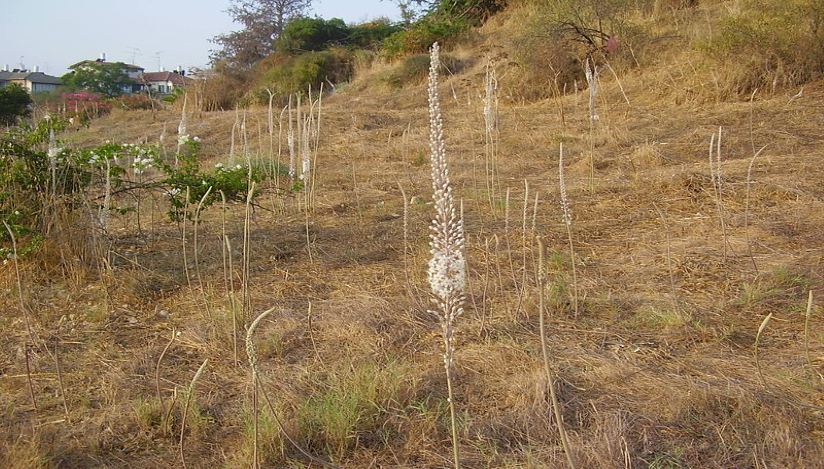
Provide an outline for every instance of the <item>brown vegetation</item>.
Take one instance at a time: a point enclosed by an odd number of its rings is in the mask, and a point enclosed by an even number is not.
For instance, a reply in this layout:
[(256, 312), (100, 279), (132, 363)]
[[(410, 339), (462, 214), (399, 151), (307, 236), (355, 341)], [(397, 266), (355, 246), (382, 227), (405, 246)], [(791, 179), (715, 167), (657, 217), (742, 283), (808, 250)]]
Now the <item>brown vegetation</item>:
[[(522, 69), (506, 32), (526, 23), (529, 4), (492, 17), (472, 41), (449, 53), (473, 65), (454, 75), (442, 74), (441, 99), (452, 182), (465, 219), (469, 276), (466, 311), (457, 325), (454, 378), (462, 461), (465, 468), (564, 468), (568, 465), (554, 420), (539, 334), (539, 304), (546, 304), (547, 347), (566, 433), (577, 465), (584, 468), (815, 468), (823, 463), (824, 318), (815, 303), (805, 329), (808, 291), (822, 297), (822, 144), (818, 112), (824, 100), (822, 82), (739, 95), (724, 85), (724, 66), (700, 57), (689, 45), (698, 21), (720, 21), (726, 4), (702, 1), (696, 8), (662, 8), (659, 28), (680, 30), (677, 40), (663, 33), (632, 66), (602, 71), (598, 122), (591, 123), (586, 92), (573, 87), (523, 91)], [(3, 265), (0, 362), (0, 468), (180, 467), (183, 411), (186, 467), (253, 467), (253, 453), (262, 467), (318, 467), (284, 437), (272, 415), (305, 451), (344, 468), (449, 468), (451, 440), (439, 323), (429, 309), (426, 279), (428, 228), (433, 215), (428, 159), (428, 120), (425, 84), (394, 89), (384, 82), (390, 65), (379, 64), (324, 100), (311, 212), (294, 193), (277, 192), (267, 180), (249, 225), (248, 308), (240, 307), (245, 208), (228, 207), (226, 226), (236, 272), (227, 284), (221, 208), (200, 214), (197, 266), (203, 287), (185, 277), (195, 269), (190, 225), (184, 270), (180, 227), (163, 218), (161, 201), (143, 201), (140, 232), (134, 212), (111, 217), (112, 264), (63, 258), (71, 246), (47, 242), (42, 254)], [(176, 127), (181, 109), (168, 109), (153, 117), (149, 111), (115, 111), (83, 130), (61, 136), (72, 145), (153, 140)], [(495, 198), (490, 205), (485, 177), (484, 75), (488, 50), (499, 54), (496, 73), (501, 78)], [(191, 112), (187, 129), (204, 140), (204, 166), (227, 160), (236, 112)], [(267, 109), (245, 110), (249, 149), (254, 158), (273, 159), (267, 134)], [(258, 375), (254, 379), (235, 342), (245, 337), (232, 328), (235, 313), (242, 329), (269, 308), (255, 333)], [(574, 217), (574, 260), (559, 198), (558, 144), (563, 142), (567, 193)], [(536, 235), (546, 242), (546, 298), (538, 298)], [(713, 176), (706, 150), (721, 127), (721, 172)], [(758, 342), (759, 375), (754, 354), (759, 325), (767, 314), (773, 315)], [(80, 221), (64, 235), (82, 247)], [(253, 407), (253, 381), (263, 390)], [(578, 275), (573, 299), (572, 262)], [(195, 386), (192, 377), (208, 358)]]

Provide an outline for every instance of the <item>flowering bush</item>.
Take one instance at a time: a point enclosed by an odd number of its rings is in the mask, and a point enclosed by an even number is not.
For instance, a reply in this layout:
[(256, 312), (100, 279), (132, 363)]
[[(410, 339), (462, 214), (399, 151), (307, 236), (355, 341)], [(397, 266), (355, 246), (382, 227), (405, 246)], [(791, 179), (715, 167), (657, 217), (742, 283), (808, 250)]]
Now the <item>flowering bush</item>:
[(129, 110), (149, 110), (153, 108), (153, 103), (151, 98), (143, 94), (125, 94), (111, 100), (119, 107)]
[(249, 186), (253, 182), (261, 182), (265, 177), (264, 173), (255, 168), (239, 165), (229, 168), (220, 163), (216, 164), (213, 171), (201, 171), (198, 166), (197, 159), (200, 143), (199, 137), (194, 137), (184, 134), (179, 137), (179, 142), (183, 149), (180, 154), (178, 163), (176, 167), (157, 159), (158, 168), (168, 175), (161, 182), (169, 198), (172, 208), (168, 213), (170, 218), (177, 221), (181, 220), (186, 206), (202, 202), (202, 207), (207, 207), (221, 199), (221, 192), (228, 200), (245, 201)]
[(98, 94), (89, 93), (84, 91), (84, 92), (65, 94), (61, 94), (63, 116), (67, 118), (73, 118), (79, 123), (85, 123), (94, 118), (100, 117), (109, 113), (112, 107), (112, 102), (105, 100)]
[[(245, 201), (250, 183), (264, 180), (263, 172), (240, 165), (225, 167), (221, 164), (210, 170), (200, 170), (197, 159), (201, 138), (184, 135), (180, 138), (181, 147), (176, 165), (170, 164), (161, 159), (160, 145), (105, 143), (94, 148), (78, 149), (61, 149), (54, 137), (54, 133), (65, 128), (68, 121), (55, 117), (47, 117), (33, 126), (21, 124), (0, 137), (0, 240), (12, 241), (2, 225), (4, 220), (18, 240), (18, 255), (39, 246), (39, 234), (45, 224), (43, 218), (57, 202), (70, 211), (84, 206), (98, 210), (103, 220), (108, 210), (124, 212), (110, 199), (111, 193), (128, 193), (137, 194), (149, 190), (158, 190), (167, 195), (171, 208), (169, 215), (172, 220), (181, 220), (186, 206), (203, 201), (203, 208), (211, 205), (224, 194), (228, 200)], [(88, 200), (107, 200), (100, 206), (88, 207)], [(145, 172), (153, 168), (153, 175), (147, 178)], [(6, 251), (0, 245), (0, 261)]]

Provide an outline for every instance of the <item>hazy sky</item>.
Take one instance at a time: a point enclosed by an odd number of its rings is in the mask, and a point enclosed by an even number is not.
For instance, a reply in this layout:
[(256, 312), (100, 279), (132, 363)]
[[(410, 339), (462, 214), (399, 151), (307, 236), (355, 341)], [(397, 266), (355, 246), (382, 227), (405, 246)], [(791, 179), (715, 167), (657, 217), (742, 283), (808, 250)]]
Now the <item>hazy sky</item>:
[[(150, 71), (157, 71), (160, 67), (171, 70), (177, 67), (205, 67), (208, 63), (209, 51), (217, 47), (208, 40), (217, 35), (239, 29), (240, 25), (232, 22), (225, 10), (231, 5), (230, 0), (142, 0), (137, 2), (118, 0), (40, 0), (31, 2), (19, 1), (4, 2), (0, 19), (0, 68), (8, 64), (10, 69), (19, 68), (21, 63), (31, 71), (38, 65), (43, 73), (59, 76), (67, 72), (67, 67), (82, 60), (98, 58), (104, 52), (108, 61), (119, 61), (136, 64)], [(360, 22), (383, 16), (397, 20), (399, 16), (397, 6), (388, 0), (314, 0), (310, 16), (319, 16), (326, 19), (336, 17), (344, 19), (347, 23)]]

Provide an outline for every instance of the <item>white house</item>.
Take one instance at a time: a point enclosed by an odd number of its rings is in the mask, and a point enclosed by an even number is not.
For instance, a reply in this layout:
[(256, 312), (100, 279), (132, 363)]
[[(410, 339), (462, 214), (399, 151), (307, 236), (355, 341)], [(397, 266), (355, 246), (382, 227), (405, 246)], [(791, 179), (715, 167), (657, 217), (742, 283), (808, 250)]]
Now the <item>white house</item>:
[(173, 93), (175, 89), (185, 87), (192, 79), (185, 77), (185, 72), (180, 68), (174, 71), (148, 72), (143, 72), (138, 82), (143, 85), (144, 89), (148, 89), (152, 92), (162, 94), (169, 94)]

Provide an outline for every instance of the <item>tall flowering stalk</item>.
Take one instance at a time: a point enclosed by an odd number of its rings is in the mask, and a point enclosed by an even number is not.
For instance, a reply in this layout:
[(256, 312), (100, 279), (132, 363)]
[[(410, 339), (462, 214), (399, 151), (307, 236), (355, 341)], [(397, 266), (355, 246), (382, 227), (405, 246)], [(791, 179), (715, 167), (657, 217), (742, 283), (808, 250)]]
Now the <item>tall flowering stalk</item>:
[(485, 149), (486, 181), (488, 197), (493, 216), (497, 216), (495, 210), (494, 200), (496, 195), (497, 175), (497, 154), (498, 132), (499, 117), (498, 112), (498, 82), (493, 61), (490, 57), (487, 62), (485, 78), (484, 82), (485, 94), (483, 98), (484, 108), (483, 112), (485, 123)]
[(567, 193), (564, 173), (563, 150), (563, 142), (559, 147), (559, 174), (560, 202), (563, 213), (563, 221), (567, 231), (573, 277), (573, 305), (575, 317), (577, 317), (579, 312), (578, 299), (578, 290), (577, 273), (574, 248), (572, 232), (572, 215)]
[(466, 280), (465, 240), (463, 222), (456, 207), (449, 175), (443, 133), (443, 122), (440, 110), (438, 91), (439, 45), (434, 43), (431, 50), (428, 89), (430, 124), (430, 143), (432, 176), (436, 214), (431, 226), (430, 242), (432, 258), (429, 262), (429, 280), (436, 309), (429, 312), (437, 315), (440, 319), (445, 350), (444, 361), (448, 391), (448, 401), (450, 410), (454, 463), (456, 469), (460, 468), (456, 415), (453, 391), (455, 321), (464, 311)]
[(590, 189), (594, 191), (594, 175), (595, 171), (594, 158), (594, 137), (595, 125), (599, 118), (597, 111), (597, 102), (599, 91), (599, 76), (597, 66), (593, 64), (587, 59), (585, 63), (585, 74), (588, 85), (589, 93), (589, 124), (590, 168)]

